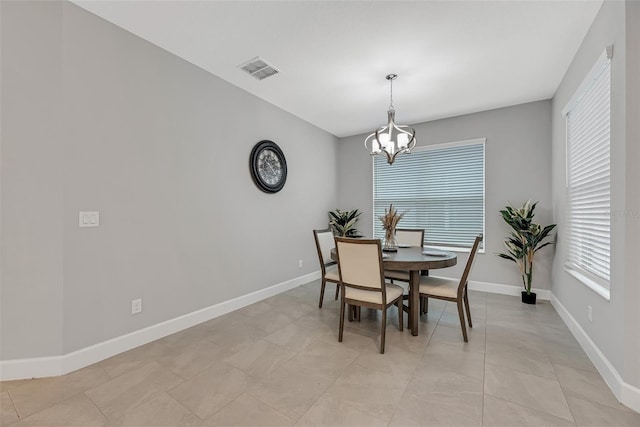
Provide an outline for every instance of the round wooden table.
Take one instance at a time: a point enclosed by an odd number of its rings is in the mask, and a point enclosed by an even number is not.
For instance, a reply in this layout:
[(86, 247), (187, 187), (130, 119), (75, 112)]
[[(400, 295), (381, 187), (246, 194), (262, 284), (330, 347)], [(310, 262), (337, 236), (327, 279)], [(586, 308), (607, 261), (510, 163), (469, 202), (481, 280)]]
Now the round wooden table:
[[(436, 250), (420, 247), (410, 247), (408, 248), (399, 248), (397, 252), (383, 252), (383, 267), (387, 270), (400, 270), (409, 271), (410, 275), (409, 290), (409, 326), (414, 336), (418, 336), (419, 312), (419, 284), (421, 271), (450, 267), (457, 264), (457, 257), (455, 253), (446, 251)], [(422, 252), (432, 251), (444, 254), (443, 256), (437, 255), (427, 255)], [(330, 254), (335, 261), (337, 257), (334, 249)]]

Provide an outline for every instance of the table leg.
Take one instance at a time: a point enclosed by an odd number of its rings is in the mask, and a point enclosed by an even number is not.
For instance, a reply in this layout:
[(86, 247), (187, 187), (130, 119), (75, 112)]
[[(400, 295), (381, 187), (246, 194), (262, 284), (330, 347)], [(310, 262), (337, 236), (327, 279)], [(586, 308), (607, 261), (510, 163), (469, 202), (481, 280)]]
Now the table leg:
[(410, 273), (409, 300), (409, 326), (411, 330), (413, 336), (418, 336), (419, 312), (419, 292), (420, 270), (411, 270)]

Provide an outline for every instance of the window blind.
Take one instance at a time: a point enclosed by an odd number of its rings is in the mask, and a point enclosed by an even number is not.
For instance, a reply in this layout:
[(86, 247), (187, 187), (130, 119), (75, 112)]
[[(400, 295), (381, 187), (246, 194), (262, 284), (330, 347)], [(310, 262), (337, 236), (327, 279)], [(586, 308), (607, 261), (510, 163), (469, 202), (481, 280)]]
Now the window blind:
[(470, 141), (418, 148), (410, 154), (398, 157), (393, 165), (388, 165), (382, 156), (374, 156), (374, 237), (383, 239), (384, 233), (379, 218), (392, 203), (400, 212), (407, 211), (400, 222), (398, 228), (419, 228), (425, 230), (425, 245), (445, 247), (454, 249), (471, 247), (476, 236), (484, 231), (484, 138)]
[(566, 115), (567, 151), (567, 181), (568, 219), (567, 238), (568, 254), (566, 267), (586, 284), (608, 298), (610, 278), (610, 220), (611, 214), (610, 191), (610, 58), (611, 50), (609, 49), (602, 54), (568, 106), (563, 111)]

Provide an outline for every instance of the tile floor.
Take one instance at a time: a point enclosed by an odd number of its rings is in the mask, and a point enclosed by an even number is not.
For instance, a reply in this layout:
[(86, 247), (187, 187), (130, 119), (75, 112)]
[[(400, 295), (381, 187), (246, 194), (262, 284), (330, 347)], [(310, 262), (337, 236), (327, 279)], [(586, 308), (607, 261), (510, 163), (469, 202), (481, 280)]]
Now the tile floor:
[(430, 300), (430, 313), (421, 317), (419, 337), (413, 337), (408, 330), (398, 332), (396, 308), (390, 308), (385, 355), (379, 355), (379, 313), (363, 310), (361, 322), (347, 323), (343, 343), (337, 341), (339, 304), (333, 300), (333, 287), (326, 292), (324, 309), (318, 309), (319, 282), (314, 282), (61, 377), (1, 383), (1, 426), (10, 426), (246, 426), (414, 426), (640, 426), (640, 415), (618, 403), (551, 305), (544, 300), (535, 306), (524, 305), (515, 297), (475, 292), (469, 294), (474, 325), (467, 344), (462, 339), (454, 304)]

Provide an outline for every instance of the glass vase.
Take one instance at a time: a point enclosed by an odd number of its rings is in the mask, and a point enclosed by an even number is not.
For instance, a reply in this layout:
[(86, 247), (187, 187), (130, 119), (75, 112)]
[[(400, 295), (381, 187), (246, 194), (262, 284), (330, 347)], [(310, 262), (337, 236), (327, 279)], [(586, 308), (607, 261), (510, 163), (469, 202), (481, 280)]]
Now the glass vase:
[(385, 236), (383, 246), (383, 251), (390, 252), (396, 252), (398, 249), (398, 244), (395, 233), (395, 230), (389, 229), (385, 231)]

